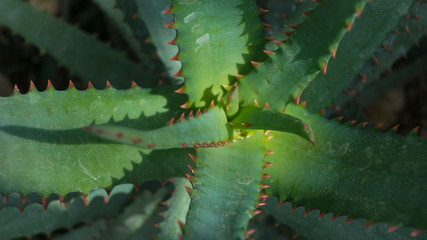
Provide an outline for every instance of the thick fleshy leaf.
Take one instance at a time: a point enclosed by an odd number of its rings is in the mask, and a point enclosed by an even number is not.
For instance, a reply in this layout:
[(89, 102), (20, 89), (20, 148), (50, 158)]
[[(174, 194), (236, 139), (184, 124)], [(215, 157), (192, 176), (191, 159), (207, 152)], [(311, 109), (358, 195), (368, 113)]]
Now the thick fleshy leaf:
[(413, 0), (394, 0), (392, 1), (376, 1), (368, 2), (360, 16), (356, 19), (350, 32), (344, 36), (336, 52), (336, 58), (330, 61), (328, 65), (328, 73), (325, 75), (322, 74), (318, 75), (302, 94), (301, 99), (303, 101), (307, 100), (307, 108), (311, 111), (316, 112), (331, 105), (332, 101), (337, 94), (345, 89), (352, 79), (360, 73), (366, 61), (372, 57), (376, 49), (383, 44), (390, 32), (394, 30), (399, 21), (407, 12)]
[[(168, 44), (170, 42), (174, 40), (176, 36), (176, 31), (165, 26), (169, 25), (173, 20), (173, 15), (167, 13), (167, 10), (172, 6), (171, 0), (158, 0), (154, 1), (150, 0), (136, 0), (138, 15), (138, 17), (144, 21), (150, 34), (149, 41), (150, 43), (154, 44), (157, 50), (157, 54), (162, 61), (166, 68), (166, 71), (171, 78), (176, 82), (182, 82), (182, 78), (174, 76), (181, 68), (181, 63), (178, 61), (171, 60), (178, 52), (178, 47), (174, 45)], [(123, 2), (127, 2), (129, 0), (120, 0)]]
[(39, 203), (33, 203), (26, 206), (22, 213), (17, 207), (5, 207), (0, 209), (0, 239), (5, 240), (34, 235), (41, 233), (49, 234), (58, 229), (65, 228), (70, 228), (79, 223), (89, 223), (98, 218), (112, 218), (119, 214), (121, 210), (125, 205), (129, 198), (129, 194), (133, 189), (133, 185), (129, 184), (126, 184), (115, 187), (108, 197), (105, 190), (97, 190), (89, 193), (84, 201), (81, 194), (74, 195), (70, 194), (65, 198), (73, 197), (63, 203), (59, 200), (54, 200), (49, 202), (45, 209), (43, 205)]
[(163, 213), (164, 220), (160, 225), (160, 233), (157, 237), (157, 239), (162, 240), (179, 240), (181, 235), (183, 235), (183, 233), (178, 222), (179, 221), (184, 224), (186, 223), (186, 218), (191, 200), (186, 189), (192, 189), (191, 185), (188, 179), (184, 178), (174, 178), (173, 183), (175, 187), (172, 197), (166, 201), (166, 206), (169, 208)]
[(217, 99), (223, 95), (222, 85), (230, 85), (230, 75), (244, 74), (252, 67), (250, 61), (259, 61), (265, 57), (261, 51), (264, 40), (262, 32), (262, 25), (258, 18), (259, 13), (255, 1), (229, 0), (205, 1), (193, 1), (180, 0), (174, 1), (172, 12), (175, 16), (175, 21), (173, 27), (177, 29), (177, 39), (176, 43), (179, 47), (178, 59), (182, 61), (185, 84), (185, 93), (189, 95), (190, 104), (199, 107), (209, 104), (213, 99)]
[(139, 131), (136, 129), (113, 125), (99, 125), (86, 127), (85, 130), (95, 135), (108, 140), (130, 145), (145, 149), (167, 149), (185, 147), (216, 147), (216, 144), (232, 139), (232, 131), (228, 124), (225, 112), (220, 108), (216, 107), (199, 116), (192, 116), (183, 117), (175, 123), (170, 123), (170, 125), (162, 128), (146, 131)]
[(16, 94), (8, 98), (0, 98), (0, 184), (0, 192), (4, 193), (15, 192), (27, 193), (32, 191), (47, 194), (54, 192), (65, 194), (72, 191), (86, 192), (98, 187), (108, 188), (123, 181), (137, 183), (152, 179), (166, 179), (176, 176), (182, 176), (187, 170), (185, 165), (190, 163), (187, 154), (189, 150), (183, 149), (175, 149), (160, 151), (143, 150), (130, 146), (103, 141), (80, 129), (91, 124), (104, 124), (113, 119), (123, 125), (141, 130), (155, 129), (166, 125), (167, 121), (179, 111), (179, 104), (185, 101), (184, 96), (173, 93), (173, 89), (169, 87), (149, 90), (134, 88), (125, 91), (115, 90), (110, 88), (102, 91), (91, 90), (79, 92), (73, 88), (67, 91), (57, 92), (52, 89), (42, 93), (33, 91), (25, 95)]
[(243, 107), (240, 111), (236, 118), (235, 118), (230, 122), (234, 129), (257, 129), (278, 131), (296, 134), (297, 135), (309, 141), (314, 145), (314, 137), (308, 125), (299, 119), (289, 115), (275, 111), (254, 107)]
[[(124, 210), (114, 221), (110, 221), (107, 231), (103, 232), (100, 239), (109, 239), (113, 240), (130, 239), (144, 239), (148, 238), (150, 234), (146, 235), (144, 227), (145, 225), (149, 224), (149, 220), (153, 215), (161, 202), (167, 197), (168, 191), (166, 188), (161, 188), (153, 195), (148, 192), (144, 192), (140, 195), (136, 197), (134, 201), (127, 207)], [(152, 230), (155, 226), (147, 226)]]
[(333, 0), (322, 0), (314, 11), (309, 16), (302, 26), (296, 31), (295, 35), (287, 40), (269, 59), (259, 66), (247, 76), (241, 79), (239, 87), (239, 95), (241, 100), (243, 100), (245, 105), (252, 105), (255, 99), (261, 105), (268, 103), (273, 110), (282, 110), (287, 103), (293, 101), (302, 91), (316, 76), (322, 70), (326, 74), (327, 65), (331, 56), (337, 48), (339, 43), (353, 22), (358, 11), (362, 10), (367, 0), (353, 0), (349, 1)]
[(264, 182), (272, 187), (265, 190), (275, 195), (279, 196), (281, 200), (290, 200), (297, 205), (302, 205), (309, 209), (319, 209), (323, 212), (331, 212), (335, 214), (358, 218), (364, 218), (370, 221), (386, 222), (392, 225), (403, 225), (427, 230), (427, 209), (425, 203), (427, 199), (427, 162), (425, 158), (427, 154), (427, 140), (411, 136), (403, 136), (392, 133), (384, 133), (373, 130), (367, 130), (343, 125), (337, 122), (324, 119), (319, 115), (310, 114), (303, 108), (290, 105), (286, 108), (288, 113), (303, 120), (310, 125), (316, 139), (316, 147), (290, 134), (275, 132), (270, 133), (274, 138), (267, 142), (267, 148), (276, 153), (267, 157), (267, 161), (271, 162), (273, 166), (266, 169), (266, 173), (272, 176)]
[(286, 202), (278, 207), (278, 198), (272, 197), (266, 200), (267, 204), (260, 208), (266, 213), (273, 215), (277, 221), (290, 227), (295, 230), (298, 235), (306, 237), (308, 239), (319, 239), (340, 240), (344, 239), (349, 240), (364, 240), (368, 239), (383, 240), (418, 240), (425, 239), (427, 236), (426, 232), (415, 237), (411, 235), (413, 229), (396, 226), (392, 226), (382, 223), (373, 224), (369, 226), (365, 226), (367, 220), (359, 219), (354, 220), (349, 219), (344, 216), (336, 217), (332, 213), (324, 214), (320, 214), (319, 210), (305, 211), (304, 207), (293, 208), (290, 202)]
[(133, 80), (142, 86), (149, 87), (157, 86), (158, 82), (159, 76), (151, 73), (149, 69), (132, 62), (124, 53), (111, 48), (106, 44), (100, 42), (96, 39), (61, 20), (55, 18), (44, 12), (32, 8), (29, 4), (22, 1), (8, 0), (0, 1), (0, 24), (10, 28), (14, 32), (21, 35), (29, 42), (34, 44), (41, 49), (42, 52), (47, 52), (57, 59), (60, 63), (66, 66), (71, 72), (79, 75), (85, 82), (91, 82), (96, 88), (105, 88), (107, 79), (115, 88), (124, 89), (130, 88)]
[(191, 191), (192, 199), (186, 225), (184, 231), (186, 239), (243, 239), (244, 234), (249, 220), (257, 200), (261, 180), (262, 168), (264, 161), (265, 151), (264, 147), (265, 137), (262, 131), (256, 131), (248, 138), (244, 139), (225, 147), (216, 149), (212, 148), (198, 150), (196, 165), (195, 176), (193, 179), (194, 189)]

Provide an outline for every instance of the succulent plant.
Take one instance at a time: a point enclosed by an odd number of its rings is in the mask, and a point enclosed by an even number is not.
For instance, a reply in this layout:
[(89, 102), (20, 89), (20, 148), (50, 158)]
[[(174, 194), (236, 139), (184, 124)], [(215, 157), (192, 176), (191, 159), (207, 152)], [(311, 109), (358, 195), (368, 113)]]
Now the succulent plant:
[[(372, 239), (426, 239), (427, 217), (427, 140), (413, 134), (399, 135), (393, 131), (382, 132), (366, 123), (342, 122), (343, 117), (331, 119), (337, 106), (361, 109), (391, 86), (404, 83), (404, 75), (425, 72), (426, 56), (421, 56), (405, 67), (377, 81), (378, 77), (418, 42), (427, 31), (427, 5), (425, 0), (272, 0), (263, 2), (219, 0), (215, 1), (187, 0), (94, 0), (108, 18), (108, 22), (129, 48), (129, 55), (100, 41), (82, 30), (18, 0), (1, 0), (0, 5), (0, 23), (57, 60), (71, 72), (81, 78), (86, 87), (77, 91), (72, 82), (66, 91), (57, 91), (49, 81), (17, 87), (11, 96), (0, 98), (0, 191), (4, 199), (0, 203), (0, 239), (30, 238), (87, 239)], [(348, 120), (352, 113), (342, 112)], [(364, 98), (354, 97), (355, 91)]]

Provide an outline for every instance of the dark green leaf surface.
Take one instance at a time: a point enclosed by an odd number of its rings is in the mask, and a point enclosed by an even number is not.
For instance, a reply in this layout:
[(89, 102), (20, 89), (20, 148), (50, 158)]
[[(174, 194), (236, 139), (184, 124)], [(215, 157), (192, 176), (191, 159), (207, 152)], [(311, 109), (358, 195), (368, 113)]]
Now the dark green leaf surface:
[[(133, 185), (127, 184), (118, 186), (112, 190), (107, 198), (105, 190), (103, 196), (99, 190), (89, 193), (86, 198), (86, 202), (82, 199), (81, 194), (77, 194), (81, 197), (75, 197), (69, 200), (67, 207), (58, 200), (51, 201), (45, 210), (41, 204), (35, 203), (28, 205), (22, 213), (17, 207), (5, 207), (0, 210), (0, 240), (6, 240), (21, 237), (35, 235), (41, 233), (49, 234), (58, 229), (63, 228), (70, 228), (79, 223), (89, 223), (98, 218), (111, 218), (117, 215), (128, 200), (128, 195), (133, 189)], [(107, 204), (104, 200), (108, 200)]]
[(308, 125), (299, 119), (289, 115), (265, 109), (254, 107), (243, 107), (240, 111), (236, 118), (235, 118), (230, 122), (234, 129), (248, 129), (269, 130), (286, 132), (295, 134), (309, 141), (314, 145), (314, 137)]
[(178, 222), (179, 221), (184, 224), (186, 223), (186, 218), (191, 200), (188, 193), (185, 188), (186, 187), (190, 189), (192, 188), (190, 183), (188, 179), (184, 178), (174, 178), (173, 183), (175, 187), (172, 197), (168, 199), (166, 203), (168, 210), (163, 213), (164, 221), (160, 225), (160, 233), (157, 237), (157, 239), (162, 240), (180, 240), (179, 235), (183, 235)]
[(264, 147), (265, 137), (262, 131), (255, 131), (251, 137), (237, 142), (225, 147), (216, 149), (199, 149), (196, 164), (197, 167), (193, 181), (195, 186), (192, 192), (192, 199), (185, 229), (185, 239), (243, 239), (246, 228), (252, 212), (256, 203), (259, 189), (265, 153)]
[(33, 191), (48, 194), (55, 192), (62, 194), (73, 191), (86, 192), (98, 187), (106, 188), (123, 181), (136, 183), (155, 178), (166, 179), (187, 172), (186, 166), (190, 161), (187, 155), (188, 150), (178, 149), (159, 151), (143, 150), (130, 146), (105, 142), (80, 129), (91, 124), (104, 124), (109, 122), (111, 118), (123, 125), (143, 130), (155, 129), (166, 125), (167, 121), (179, 111), (178, 105), (186, 100), (177, 94), (173, 94), (173, 88), (164, 88), (149, 90), (134, 88), (125, 91), (115, 90), (110, 88), (102, 91), (91, 90), (79, 92), (73, 88), (67, 91), (56, 92), (51, 89), (42, 93), (33, 91), (25, 95), (16, 94), (9, 98), (0, 98), (0, 177), (0, 192), (7, 193), (15, 191), (25, 193)]
[(266, 200), (267, 206), (260, 207), (263, 211), (274, 216), (277, 221), (291, 227), (300, 235), (309, 239), (348, 240), (365, 240), (369, 239), (382, 240), (417, 240), (426, 239), (427, 234), (421, 234), (416, 237), (410, 236), (413, 229), (407, 228), (399, 228), (391, 232), (387, 231), (391, 226), (383, 223), (377, 223), (365, 228), (366, 220), (358, 219), (348, 222), (346, 217), (344, 216), (332, 219), (334, 216), (330, 213), (324, 215), (320, 218), (320, 214), (319, 210), (315, 210), (311, 211), (306, 215), (304, 207), (299, 207), (293, 210), (291, 203), (287, 202), (283, 204), (278, 209), (278, 198), (272, 197)]
[[(162, 13), (172, 6), (171, 0), (136, 0), (138, 13), (138, 17), (144, 21), (148, 29), (150, 35), (149, 39), (150, 43), (154, 44), (157, 50), (157, 54), (163, 63), (169, 76), (177, 82), (182, 82), (182, 77), (171, 77), (181, 69), (181, 63), (178, 61), (169, 60), (172, 58), (178, 53), (178, 47), (174, 45), (168, 44), (170, 42), (174, 40), (176, 36), (176, 31), (165, 27), (173, 21), (174, 17), (170, 14)], [(123, 3), (129, 0), (121, 0)]]
[(205, 145), (206, 147), (229, 140), (232, 138), (232, 131), (228, 124), (225, 112), (220, 108), (216, 107), (197, 117), (189, 116), (183, 120), (162, 128), (146, 131), (139, 131), (135, 129), (113, 125), (102, 125), (90, 126), (84, 129), (95, 135), (108, 140), (130, 145), (145, 149), (167, 149), (185, 147), (200, 147)]
[(241, 79), (239, 87), (239, 95), (241, 100), (243, 100), (245, 105), (252, 105), (255, 99), (261, 106), (268, 102), (271, 108), (277, 110), (282, 110), (286, 104), (290, 102), (299, 95), (302, 91), (316, 76), (327, 65), (331, 55), (337, 48), (340, 41), (345, 34), (347, 28), (354, 20), (357, 11), (363, 8), (367, 0), (353, 0), (349, 1), (333, 0), (322, 0), (317, 8), (311, 13), (309, 17), (300, 28), (296, 31), (295, 35), (288, 40), (266, 61), (247, 76)]
[(126, 89), (130, 87), (133, 80), (143, 87), (152, 87), (158, 85), (159, 76), (150, 73), (150, 69), (147, 69), (135, 63), (128, 59), (125, 53), (112, 49), (106, 44), (102, 43), (75, 27), (71, 26), (65, 22), (55, 18), (44, 12), (34, 9), (28, 4), (22, 1), (10, 0), (5, 0), (0, 2), (0, 24), (11, 28), (13, 32), (21, 35), (29, 42), (34, 44), (41, 49), (42, 52), (47, 52), (57, 59), (60, 63), (66, 66), (71, 72), (79, 75), (86, 82), (90, 82), (97, 88), (105, 88), (107, 79), (114, 87), (121, 89)]
[(310, 125), (315, 137), (316, 147), (290, 134), (274, 132), (270, 134), (275, 137), (267, 142), (266, 147), (276, 153), (267, 157), (267, 161), (271, 162), (273, 166), (266, 169), (266, 173), (272, 175), (264, 182), (272, 187), (268, 191), (284, 200), (292, 200), (295, 204), (336, 214), (359, 218), (364, 218), (370, 221), (386, 222), (393, 225), (403, 225), (427, 230), (427, 209), (425, 203), (427, 199), (427, 162), (425, 158), (427, 154), (427, 140), (411, 136), (403, 136), (392, 133), (384, 133), (373, 130), (369, 131), (354, 127), (345, 126), (337, 122), (324, 119), (319, 115), (310, 114), (302, 108), (290, 104), (286, 111)]
[(407, 12), (413, 0), (392, 0), (390, 1), (372, 1), (367, 4), (359, 18), (356, 18), (351, 31), (344, 36), (336, 52), (336, 58), (331, 60), (328, 65), (328, 70), (327, 75), (319, 74), (307, 88), (303, 93), (301, 97), (302, 101), (307, 101), (307, 109), (313, 112), (316, 112), (331, 105), (332, 101), (337, 94), (345, 89), (351, 80), (360, 73), (366, 61), (373, 56), (376, 49), (381, 46), (389, 33), (394, 30), (399, 21)]

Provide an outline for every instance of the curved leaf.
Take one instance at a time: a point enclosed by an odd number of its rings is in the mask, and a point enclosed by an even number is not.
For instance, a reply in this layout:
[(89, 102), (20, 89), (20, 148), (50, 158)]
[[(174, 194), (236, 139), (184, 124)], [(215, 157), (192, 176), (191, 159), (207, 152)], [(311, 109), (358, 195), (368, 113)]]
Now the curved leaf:
[(303, 122), (297, 118), (292, 116), (274, 111), (272, 111), (255, 107), (243, 107), (240, 111), (236, 118), (235, 118), (229, 123), (233, 124), (233, 129), (257, 129), (278, 131), (296, 134), (297, 135), (309, 141), (314, 145), (314, 137), (308, 125)]
[(369, 131), (342, 125), (336, 122), (324, 119), (319, 115), (313, 115), (299, 107), (288, 105), (287, 112), (301, 119), (311, 126), (316, 142), (316, 147), (290, 134), (275, 132), (270, 133), (274, 138), (267, 142), (267, 148), (276, 153), (267, 157), (267, 161), (271, 162), (273, 166), (266, 169), (266, 173), (272, 176), (265, 181), (272, 187), (267, 190), (273, 194), (279, 196), (281, 200), (292, 200), (295, 204), (304, 206), (309, 209), (314, 208), (340, 215), (388, 223), (394, 225), (403, 225), (427, 230), (427, 209), (425, 203), (427, 199), (427, 162), (425, 158), (427, 154), (427, 140), (411, 136), (402, 136), (390, 133), (383, 133), (373, 130)]
[(161, 151), (142, 150), (134, 147), (102, 141), (80, 130), (91, 123), (104, 124), (113, 119), (125, 126), (145, 130), (158, 128), (162, 126), (179, 111), (179, 104), (186, 100), (184, 96), (173, 93), (173, 89), (168, 87), (149, 90), (134, 88), (124, 91), (115, 90), (110, 88), (102, 91), (92, 89), (80, 92), (74, 89), (61, 92), (57, 92), (52, 89), (42, 93), (33, 91), (25, 95), (16, 94), (9, 98), (0, 98), (0, 193), (19, 192), (24, 194), (32, 191), (47, 194), (54, 192), (61, 194), (73, 191), (86, 192), (99, 187), (108, 188), (123, 181), (137, 183), (151, 179), (166, 179), (176, 176), (181, 176), (188, 171), (185, 165), (191, 162), (187, 155), (190, 150), (176, 149)]
[(42, 52), (46, 51), (58, 60), (62, 64), (66, 66), (72, 73), (76, 73), (83, 78), (86, 82), (90, 81), (96, 88), (105, 88), (107, 79), (115, 88), (122, 89), (126, 89), (130, 87), (133, 80), (143, 87), (152, 87), (158, 85), (159, 76), (150, 73), (150, 69), (146, 69), (128, 59), (125, 53), (112, 49), (107, 45), (98, 41), (94, 38), (74, 27), (69, 25), (65, 22), (55, 18), (44, 12), (34, 9), (28, 4), (22, 1), (8, 0), (0, 1), (0, 24), (11, 28), (13, 32), (20, 34), (29, 42), (34, 44), (40, 48)]
[[(366, 220), (359, 219), (348, 221), (345, 216), (343, 216), (336, 218), (331, 213), (324, 215), (317, 210), (305, 212), (304, 207), (293, 208), (291, 204), (287, 202), (283, 204), (278, 209), (278, 198), (272, 197), (266, 200), (267, 205), (260, 208), (268, 214), (272, 214), (277, 221), (291, 227), (300, 235), (310, 239), (319, 239), (340, 240), (344, 239), (349, 240), (364, 240), (368, 239), (383, 240), (410, 240), (425, 239), (427, 234), (421, 234), (416, 237), (411, 236), (412, 229), (406, 228), (398, 228), (395, 230), (388, 225), (382, 223), (378, 223), (368, 226), (370, 227), (365, 226)], [(393, 231), (388, 230), (393, 229)]]
[[(407, 12), (413, 0), (394, 0), (392, 1), (372, 1), (367, 4), (359, 18), (356, 19), (350, 32), (344, 36), (336, 52), (336, 58), (330, 61), (328, 65), (328, 74), (324, 75), (318, 75), (302, 94), (301, 101), (307, 101), (307, 109), (313, 112), (317, 112), (326, 107), (330, 106), (335, 96), (340, 92), (344, 90), (352, 79), (360, 73), (366, 61), (373, 56), (376, 49), (381, 46), (386, 38), (388, 33), (394, 29), (399, 21)], [(369, 31), (365, 30), (369, 28)]]
[(286, 104), (290, 102), (299, 95), (302, 91), (316, 76), (321, 70), (326, 71), (326, 67), (330, 57), (337, 48), (340, 41), (345, 34), (347, 28), (354, 20), (357, 11), (363, 8), (367, 0), (353, 0), (349, 1), (333, 0), (322, 0), (306, 21), (286, 43), (282, 44), (278, 50), (266, 61), (239, 82), (239, 95), (246, 105), (252, 105), (255, 99), (262, 105), (268, 103), (273, 110), (282, 110)]
[(184, 231), (186, 239), (243, 239), (244, 234), (249, 220), (257, 200), (260, 184), (262, 169), (265, 153), (264, 147), (265, 137), (262, 131), (255, 131), (251, 137), (237, 142), (225, 147), (216, 149), (199, 149), (196, 164), (197, 168), (193, 179), (194, 185), (192, 192), (192, 199), (186, 225)]
[(172, 12), (175, 16), (174, 28), (176, 28), (178, 37), (176, 43), (179, 47), (178, 59), (182, 62), (185, 81), (185, 93), (189, 95), (190, 104), (199, 107), (207, 105), (214, 99), (219, 99), (223, 94), (222, 85), (230, 84), (230, 75), (243, 74), (250, 66), (250, 60), (258, 61), (264, 39), (262, 32), (262, 25), (258, 18), (259, 12), (254, 1), (231, 0), (203, 1), (191, 1), (179, 0), (174, 2)]
[(141, 148), (148, 149), (166, 149), (184, 147), (217, 147), (215, 143), (220, 143), (228, 140), (232, 138), (232, 132), (227, 123), (227, 119), (224, 111), (217, 107), (210, 110), (206, 113), (202, 115), (194, 117), (189, 115), (186, 119), (182, 118), (176, 123), (162, 128), (146, 131), (139, 131), (135, 129), (112, 125), (102, 125), (85, 127), (85, 130), (95, 135), (108, 140), (131, 145)]
[(111, 218), (117, 216), (128, 200), (128, 195), (133, 189), (133, 185), (125, 184), (114, 188), (108, 198), (103, 190), (104, 195), (100, 194), (99, 190), (89, 193), (85, 201), (82, 199), (80, 194), (78, 194), (80, 197), (74, 197), (66, 204), (58, 200), (51, 201), (46, 209), (40, 204), (36, 203), (31, 204), (24, 209), (22, 213), (17, 207), (7, 207), (0, 209), (0, 239), (5, 240), (34, 235), (41, 233), (49, 234), (58, 229), (63, 228), (70, 228), (79, 223), (88, 223), (99, 218)]

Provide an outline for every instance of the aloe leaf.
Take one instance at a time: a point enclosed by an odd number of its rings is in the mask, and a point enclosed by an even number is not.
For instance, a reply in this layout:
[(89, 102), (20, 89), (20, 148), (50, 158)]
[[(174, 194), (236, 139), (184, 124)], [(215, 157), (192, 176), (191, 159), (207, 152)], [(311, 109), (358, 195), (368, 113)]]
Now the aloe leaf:
[(391, 133), (384, 133), (374, 130), (370, 131), (343, 125), (337, 122), (324, 119), (319, 115), (310, 114), (302, 108), (290, 104), (287, 109), (288, 113), (299, 118), (309, 124), (315, 136), (316, 146), (311, 145), (292, 135), (284, 133), (272, 132), (273, 137), (265, 146), (276, 154), (267, 156), (267, 160), (274, 165), (266, 169), (266, 173), (272, 176), (264, 182), (271, 186), (268, 191), (284, 200), (290, 200), (297, 205), (303, 205), (308, 209), (319, 209), (323, 212), (332, 212), (338, 215), (345, 215), (356, 218), (363, 218), (369, 221), (385, 222), (394, 225), (400, 225), (423, 229), (427, 229), (426, 189), (427, 163), (425, 159), (427, 152), (427, 140), (411, 136), (403, 136)]
[(101, 235), (101, 233), (107, 230), (108, 226), (105, 219), (101, 219), (93, 222), (89, 225), (85, 225), (74, 230), (68, 233), (55, 238), (55, 240), (73, 240), (77, 239), (82, 240), (87, 240), (100, 239)]
[(106, 44), (102, 43), (85, 33), (61, 20), (55, 18), (44, 12), (34, 9), (28, 4), (22, 1), (8, 0), (0, 2), (0, 23), (12, 29), (12, 31), (23, 36), (29, 42), (34, 44), (40, 48), (42, 52), (47, 52), (57, 59), (73, 73), (75, 73), (82, 77), (87, 84), (89, 80), (96, 88), (105, 88), (107, 79), (115, 88), (126, 89), (130, 87), (133, 80), (143, 87), (152, 87), (157, 85), (159, 76), (150, 73), (150, 69), (146, 69), (128, 59), (125, 53), (112, 49)]
[(196, 165), (195, 176), (193, 179), (194, 188), (191, 192), (192, 198), (184, 232), (185, 239), (243, 239), (244, 234), (249, 220), (257, 200), (265, 154), (264, 145), (265, 137), (262, 131), (255, 131), (251, 137), (244, 139), (225, 147), (216, 149), (208, 148), (198, 150)]
[(255, 107), (243, 107), (240, 111), (236, 118), (234, 118), (231, 122), (234, 129), (258, 129), (278, 131), (286, 132), (295, 134), (309, 141), (314, 145), (314, 138), (313, 134), (310, 129), (310, 127), (299, 119), (292, 116), (274, 111), (259, 108)]
[(16, 94), (8, 98), (0, 98), (0, 156), (0, 192), (7, 193), (17, 191), (25, 194), (32, 191), (44, 194), (56, 192), (62, 195), (72, 191), (86, 192), (99, 187), (108, 188), (123, 181), (137, 183), (151, 179), (167, 179), (188, 172), (185, 165), (191, 162), (187, 155), (189, 151), (185, 149), (175, 149), (160, 151), (144, 150), (130, 146), (103, 141), (80, 129), (91, 124), (104, 124), (113, 119), (128, 127), (132, 127), (141, 130), (149, 130), (164, 126), (169, 119), (179, 111), (179, 104), (185, 101), (185, 97), (179, 94), (173, 94), (173, 88), (168, 87), (149, 90), (134, 88), (125, 91), (115, 90), (111, 88), (102, 91), (90, 90), (79, 92), (73, 88), (67, 91), (57, 92), (52, 89), (41, 93), (33, 91), (25, 95)]
[(245, 77), (241, 79), (239, 89), (239, 95), (246, 105), (252, 105), (255, 99), (262, 105), (268, 103), (273, 110), (282, 110), (287, 103), (293, 101), (302, 91), (317, 75), (322, 70), (326, 72), (326, 67), (331, 56), (337, 48), (339, 43), (354, 20), (357, 12), (362, 9), (367, 1), (363, 0), (342, 1), (336, 0), (322, 0), (318, 6), (300, 28), (296, 31), (294, 36), (290, 38), (266, 61)]
[[(407, 12), (413, 0), (394, 0), (392, 1), (373, 1), (368, 3), (359, 17), (354, 23), (351, 31), (344, 36), (336, 52), (336, 58), (330, 61), (328, 65), (328, 73), (325, 75), (318, 75), (302, 94), (301, 101), (307, 101), (307, 109), (313, 112), (316, 112), (331, 105), (332, 101), (337, 94), (345, 89), (352, 79), (360, 73), (366, 61), (372, 57), (378, 47), (383, 45), (388, 33), (394, 30), (399, 21)], [(371, 31), (365, 31), (368, 27)], [(375, 34), (370, 33), (375, 32)]]
[(116, 240), (127, 239), (145, 239), (149, 236), (142, 236), (140, 231), (154, 213), (158, 206), (168, 194), (168, 190), (165, 188), (160, 188), (152, 197), (152, 194), (148, 192), (144, 192), (140, 195), (136, 197), (134, 201), (127, 207), (124, 210), (117, 218), (109, 223), (108, 230), (102, 233), (101, 239), (112, 239)]
[(180, 49), (178, 59), (182, 62), (185, 81), (185, 92), (189, 97), (190, 104), (199, 107), (204, 106), (214, 99), (219, 99), (223, 94), (222, 85), (230, 85), (230, 75), (242, 74), (252, 67), (250, 63), (260, 57), (261, 51), (264, 38), (262, 34), (262, 25), (258, 18), (259, 12), (254, 1), (229, 0), (207, 1), (183, 1), (174, 1), (172, 12), (175, 16), (174, 28), (176, 28), (178, 37), (176, 43)]
[(174, 45), (168, 44), (170, 42), (174, 40), (176, 36), (176, 31), (165, 27), (173, 21), (173, 16), (164, 12), (172, 5), (171, 0), (158, 0), (154, 1), (150, 0), (136, 0), (138, 13), (138, 17), (145, 22), (150, 34), (149, 41), (154, 44), (157, 50), (157, 54), (162, 61), (166, 68), (166, 71), (171, 78), (175, 79), (176, 82), (182, 82), (182, 77), (173, 76), (181, 69), (181, 62), (171, 60), (178, 52), (178, 47)]
[(278, 209), (278, 198), (272, 197), (266, 200), (267, 205), (260, 207), (264, 212), (273, 215), (276, 220), (281, 223), (291, 227), (296, 231), (298, 235), (303, 236), (309, 239), (322, 239), (339, 240), (343, 239), (350, 240), (363, 240), (367, 239), (386, 240), (410, 240), (425, 239), (427, 234), (421, 234), (415, 237), (411, 236), (412, 229), (406, 228), (400, 228), (394, 229), (389, 225), (382, 223), (378, 223), (368, 226), (370, 227), (365, 226), (367, 220), (359, 219), (348, 221), (349, 219), (343, 216), (337, 218), (331, 213), (321, 216), (319, 210), (308, 211), (307, 213), (303, 207), (293, 208), (290, 202), (283, 203)]
[(157, 239), (162, 240), (174, 240), (172, 239), (180, 240), (179, 235), (183, 235), (180, 227), (178, 221), (185, 224), (188, 211), (190, 203), (190, 198), (186, 189), (187, 188), (191, 189), (191, 185), (187, 179), (183, 178), (174, 178), (173, 183), (175, 187), (172, 197), (167, 200), (166, 203), (168, 210), (163, 213), (164, 221), (160, 225), (160, 233), (157, 237)]
[(22, 212), (16, 207), (5, 207), (0, 210), (0, 240), (12, 239), (20, 237), (30, 236), (42, 233), (50, 234), (55, 230), (62, 228), (70, 228), (79, 223), (89, 223), (99, 218), (111, 218), (118, 215), (128, 200), (129, 194), (134, 187), (129, 184), (118, 186), (112, 190), (109, 196), (103, 196), (98, 193), (101, 191), (94, 191), (88, 194), (84, 201), (79, 193), (79, 197), (72, 198), (66, 203), (62, 203), (58, 200), (51, 201), (45, 209), (41, 204), (33, 203), (27, 206)]
[(162, 128), (146, 131), (139, 131), (135, 129), (113, 125), (99, 125), (86, 127), (85, 130), (95, 135), (108, 140), (131, 145), (141, 148), (148, 149), (167, 149), (183, 147), (200, 147), (206, 144), (216, 146), (216, 144), (228, 140), (232, 138), (232, 132), (227, 123), (227, 119), (224, 111), (220, 108), (216, 107), (199, 116), (189, 116), (185, 119), (183, 118), (177, 122), (168, 126)]

